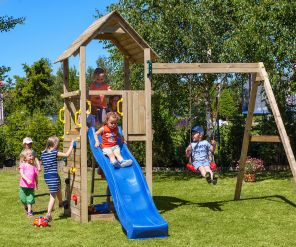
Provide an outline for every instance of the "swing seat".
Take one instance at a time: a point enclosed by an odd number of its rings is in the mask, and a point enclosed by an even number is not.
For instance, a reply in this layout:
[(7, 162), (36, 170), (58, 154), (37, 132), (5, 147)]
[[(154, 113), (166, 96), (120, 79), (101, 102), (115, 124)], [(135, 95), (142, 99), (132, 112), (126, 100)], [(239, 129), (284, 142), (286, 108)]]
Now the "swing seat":
[[(187, 169), (195, 173), (199, 173), (199, 169), (198, 171), (191, 163), (187, 163), (185, 166)], [(214, 171), (217, 169), (217, 166), (215, 162), (211, 162), (210, 165), (211, 170)]]

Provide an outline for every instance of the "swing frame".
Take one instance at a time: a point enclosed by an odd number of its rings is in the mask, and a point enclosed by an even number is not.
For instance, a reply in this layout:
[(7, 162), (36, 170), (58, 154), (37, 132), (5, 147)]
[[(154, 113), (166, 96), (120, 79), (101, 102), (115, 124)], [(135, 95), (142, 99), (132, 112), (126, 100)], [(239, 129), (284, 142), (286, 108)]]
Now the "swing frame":
[[(234, 197), (235, 201), (240, 199), (245, 169), (245, 163), (247, 156), (250, 141), (255, 139), (258, 142), (272, 142), (280, 140), (283, 144), (284, 149), (293, 175), (294, 182), (296, 182), (296, 162), (284, 124), (282, 119), (280, 113), (266, 70), (263, 63), (259, 62), (260, 63), (178, 63), (174, 64), (170, 63), (152, 63), (151, 70), (148, 75), (151, 79), (152, 74), (186, 74), (209, 73), (252, 73), (252, 87), (248, 107), (248, 111), (244, 133), (239, 164), (239, 169)], [(253, 137), (251, 134), (252, 123), (258, 85), (262, 82), (263, 83), (265, 92), (272, 111), (279, 134), (279, 136), (257, 136)], [(152, 61), (145, 61), (149, 64)]]

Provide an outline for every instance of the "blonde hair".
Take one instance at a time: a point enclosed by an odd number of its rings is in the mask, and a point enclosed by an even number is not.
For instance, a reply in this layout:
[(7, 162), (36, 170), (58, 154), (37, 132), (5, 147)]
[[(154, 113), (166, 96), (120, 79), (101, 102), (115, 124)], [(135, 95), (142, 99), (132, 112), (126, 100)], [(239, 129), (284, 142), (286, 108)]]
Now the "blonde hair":
[(26, 157), (30, 154), (33, 155), (33, 151), (30, 149), (24, 149), (20, 154), (20, 161), (25, 161)]
[(52, 136), (48, 138), (45, 149), (43, 152), (47, 152), (51, 149), (57, 149), (59, 144), (59, 140), (58, 137), (54, 136)]
[(119, 115), (115, 112), (108, 112), (106, 116), (105, 124), (107, 124), (110, 118), (116, 119), (116, 121), (119, 121), (120, 119)]

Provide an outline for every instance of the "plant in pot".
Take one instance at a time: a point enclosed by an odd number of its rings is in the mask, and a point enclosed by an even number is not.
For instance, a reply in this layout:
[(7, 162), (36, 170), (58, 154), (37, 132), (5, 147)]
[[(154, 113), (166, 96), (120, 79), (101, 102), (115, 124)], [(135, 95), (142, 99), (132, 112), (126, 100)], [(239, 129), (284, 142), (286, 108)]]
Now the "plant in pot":
[[(265, 169), (263, 160), (261, 159), (251, 157), (247, 157), (245, 164), (245, 168), (244, 179), (245, 182), (255, 182), (256, 180), (256, 173), (260, 171), (264, 171)], [(238, 171), (239, 165), (239, 164), (238, 164), (237, 169)]]

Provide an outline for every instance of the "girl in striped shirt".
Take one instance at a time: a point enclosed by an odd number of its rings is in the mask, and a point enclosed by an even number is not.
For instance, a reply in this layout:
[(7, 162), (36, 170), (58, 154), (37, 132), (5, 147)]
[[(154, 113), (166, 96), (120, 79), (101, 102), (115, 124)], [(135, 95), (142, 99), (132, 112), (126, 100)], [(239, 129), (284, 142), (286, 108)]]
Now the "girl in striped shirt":
[(47, 185), (49, 189), (50, 195), (50, 199), (48, 205), (48, 209), (46, 217), (50, 222), (52, 218), (51, 214), (54, 206), (56, 196), (59, 201), (59, 206), (62, 207), (64, 203), (62, 199), (61, 186), (61, 181), (58, 172), (57, 157), (67, 157), (72, 153), (73, 145), (74, 141), (72, 141), (70, 146), (66, 153), (60, 152), (58, 151), (59, 139), (55, 136), (53, 136), (48, 138), (45, 150), (41, 153), (41, 160), (43, 165), (44, 171), (44, 178)]

